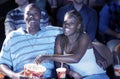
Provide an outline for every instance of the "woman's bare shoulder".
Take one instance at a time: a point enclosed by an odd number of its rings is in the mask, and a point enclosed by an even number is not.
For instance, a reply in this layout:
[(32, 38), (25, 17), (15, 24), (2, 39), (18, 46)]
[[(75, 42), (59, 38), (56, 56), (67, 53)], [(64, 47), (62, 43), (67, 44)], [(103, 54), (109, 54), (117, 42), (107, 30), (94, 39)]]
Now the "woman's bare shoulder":
[(83, 33), (82, 35), (81, 33), (80, 40), (89, 41), (90, 41), (90, 38), (88, 34), (87, 33)]

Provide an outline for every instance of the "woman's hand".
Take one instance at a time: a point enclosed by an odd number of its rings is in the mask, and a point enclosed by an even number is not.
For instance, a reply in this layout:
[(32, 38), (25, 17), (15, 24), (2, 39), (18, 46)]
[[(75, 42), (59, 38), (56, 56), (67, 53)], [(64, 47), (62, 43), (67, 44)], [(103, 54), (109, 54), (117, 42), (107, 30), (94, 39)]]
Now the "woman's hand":
[(40, 55), (36, 57), (35, 60), (36, 63), (39, 64), (44, 60), (44, 57), (41, 55)]
[(53, 55), (40, 55), (36, 57), (35, 60), (36, 63), (39, 64), (44, 61), (47, 61), (52, 59)]

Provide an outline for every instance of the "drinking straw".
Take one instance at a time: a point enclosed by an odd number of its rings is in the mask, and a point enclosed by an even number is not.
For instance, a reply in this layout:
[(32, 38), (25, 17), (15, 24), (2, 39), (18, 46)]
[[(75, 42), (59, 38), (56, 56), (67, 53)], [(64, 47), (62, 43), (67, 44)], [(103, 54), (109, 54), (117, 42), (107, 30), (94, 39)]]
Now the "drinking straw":
[(119, 58), (117, 54), (117, 62), (119, 66)]
[(61, 62), (61, 67), (63, 67), (63, 62)]

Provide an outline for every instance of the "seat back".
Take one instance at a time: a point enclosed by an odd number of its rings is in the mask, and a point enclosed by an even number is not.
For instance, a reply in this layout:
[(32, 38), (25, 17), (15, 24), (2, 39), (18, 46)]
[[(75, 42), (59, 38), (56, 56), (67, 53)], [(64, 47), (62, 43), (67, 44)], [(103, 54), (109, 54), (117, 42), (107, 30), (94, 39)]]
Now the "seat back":
[(108, 67), (109, 66), (113, 64), (113, 54), (112, 53), (107, 46), (99, 42), (92, 42), (94, 50), (95, 49), (107, 62)]

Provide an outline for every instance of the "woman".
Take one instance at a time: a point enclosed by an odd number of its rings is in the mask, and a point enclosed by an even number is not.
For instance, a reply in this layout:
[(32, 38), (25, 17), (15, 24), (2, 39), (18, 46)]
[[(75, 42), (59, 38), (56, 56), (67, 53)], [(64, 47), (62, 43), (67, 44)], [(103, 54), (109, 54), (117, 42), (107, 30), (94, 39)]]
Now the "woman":
[(107, 75), (105, 74), (105, 70), (99, 66), (96, 62), (96, 57), (95, 57), (92, 45), (90, 38), (86, 32), (84, 32), (82, 22), (82, 18), (80, 14), (73, 10), (68, 12), (67, 12), (64, 19), (63, 30), (63, 34), (58, 35), (56, 39), (55, 48), (55, 55), (47, 55), (39, 56), (36, 58), (36, 62), (39, 63), (44, 60), (53, 60), (57, 62), (61, 62), (66, 63), (70, 66), (70, 70), (68, 71), (68, 75), (72, 76), (75, 79), (82, 79), (80, 78), (87, 79), (109, 79)]

